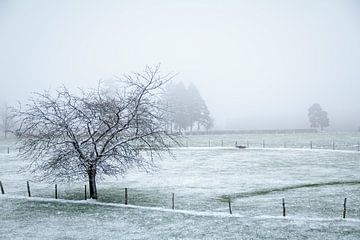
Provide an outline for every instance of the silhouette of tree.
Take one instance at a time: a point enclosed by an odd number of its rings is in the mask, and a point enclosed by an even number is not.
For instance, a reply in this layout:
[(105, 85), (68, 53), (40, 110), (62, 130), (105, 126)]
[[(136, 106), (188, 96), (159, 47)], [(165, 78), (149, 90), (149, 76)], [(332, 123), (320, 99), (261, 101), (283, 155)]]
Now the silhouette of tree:
[(318, 104), (313, 104), (308, 110), (308, 115), (310, 123), (312, 128), (316, 128), (320, 127), (321, 131), (324, 129), (324, 128), (329, 126), (329, 121), (327, 112), (322, 110), (321, 106)]
[(192, 132), (194, 125), (198, 125), (197, 126), (198, 131), (203, 126), (207, 131), (213, 127), (213, 120), (210, 115), (210, 111), (209, 111), (205, 102), (195, 85), (191, 83), (186, 89), (185, 85), (181, 82), (175, 84), (169, 84), (167, 88), (167, 93), (165, 99), (171, 110), (171, 123), (169, 123), (171, 130), (173, 126), (179, 131), (188, 129)]
[(24, 108), (14, 109), (20, 127), (14, 132), (19, 139), (21, 155), (31, 161), (30, 167), (33, 173), (41, 171), (41, 179), (50, 179), (87, 178), (89, 183), (90, 197), (96, 200), (97, 194), (96, 179), (102, 175), (113, 175), (124, 174), (129, 168), (136, 166), (146, 169), (153, 168), (155, 156), (161, 157), (163, 153), (170, 153), (170, 145), (178, 144), (175, 136), (168, 133), (164, 127), (168, 121), (166, 111), (161, 101), (161, 88), (171, 79), (172, 75), (160, 75), (158, 66), (154, 68), (147, 67), (144, 72), (127, 75), (123, 81), (123, 88), (110, 92), (101, 86), (97, 89), (84, 91), (77, 95), (71, 93), (65, 88), (60, 88), (54, 96), (48, 92), (36, 93), (33, 98)]
[(0, 123), (0, 127), (2, 130), (4, 134), (4, 138), (6, 139), (8, 135), (11, 131), (13, 129), (14, 125), (13, 117), (10, 110), (12, 109), (6, 104), (8, 103), (4, 102), (1, 107), (0, 110), (0, 118), (1, 122)]

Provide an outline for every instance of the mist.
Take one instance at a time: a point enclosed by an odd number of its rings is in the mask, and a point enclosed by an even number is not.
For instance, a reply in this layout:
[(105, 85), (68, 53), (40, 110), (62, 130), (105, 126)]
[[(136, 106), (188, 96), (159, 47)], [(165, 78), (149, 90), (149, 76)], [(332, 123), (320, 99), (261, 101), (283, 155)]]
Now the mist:
[(161, 63), (162, 72), (178, 72), (175, 81), (195, 84), (204, 98), (215, 121), (215, 129), (262, 129), (309, 128), (307, 110), (314, 103), (319, 103), (329, 115), (330, 123), (329, 130), (344, 131), (356, 131), (360, 125), (360, 104), (358, 100), (360, 85), (360, 3), (356, 1), (204, 1), (93, 1), (19, 1), (1, 0), (0, 5), (0, 99), (11, 103), (28, 98), (31, 92), (57, 88), (63, 84), (71, 88), (82, 88), (95, 87), (100, 78), (106, 80), (125, 73), (142, 70), (145, 66)]

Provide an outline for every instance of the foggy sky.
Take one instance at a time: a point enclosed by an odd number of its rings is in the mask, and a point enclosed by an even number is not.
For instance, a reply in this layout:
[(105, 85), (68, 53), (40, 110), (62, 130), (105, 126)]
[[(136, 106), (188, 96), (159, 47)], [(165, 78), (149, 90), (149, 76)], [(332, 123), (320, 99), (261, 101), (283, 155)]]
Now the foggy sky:
[(132, 71), (140, 71), (147, 65), (162, 63), (162, 72), (173, 71), (180, 73), (176, 79), (187, 84), (193, 82), (199, 89), (207, 103), (218, 129), (251, 129), (308, 128), (307, 110), (311, 104), (318, 103), (329, 113), (331, 130), (356, 130), (360, 125), (360, 2), (343, 0), (273, 1), (189, 1), (102, 1), (0, 0), (0, 98), (9, 102), (26, 99), (30, 92), (57, 87), (63, 84), (72, 87), (94, 87), (100, 79), (106, 79)]

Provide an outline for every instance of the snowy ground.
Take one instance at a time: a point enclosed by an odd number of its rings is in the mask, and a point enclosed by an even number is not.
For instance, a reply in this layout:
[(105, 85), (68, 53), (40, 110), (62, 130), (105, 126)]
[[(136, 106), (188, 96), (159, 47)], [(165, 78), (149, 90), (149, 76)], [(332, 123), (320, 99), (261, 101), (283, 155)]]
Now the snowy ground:
[[(135, 169), (123, 178), (115, 179), (107, 178), (99, 182), (99, 201), (95, 203), (91, 201), (83, 201), (83, 183), (58, 183), (59, 197), (67, 200), (53, 200), (53, 184), (35, 182), (27, 172), (17, 172), (24, 164), (24, 160), (18, 159), (10, 141), (0, 141), (0, 178), (7, 194), (0, 197), (0, 221), (2, 228), (0, 239), (360, 239), (360, 154), (357, 150), (357, 143), (360, 138), (359, 134), (340, 134), (253, 135), (195, 136), (185, 140), (190, 147), (173, 150), (177, 159), (165, 159), (160, 162), (158, 170), (150, 174)], [(129, 202), (131, 206), (125, 207), (121, 204), (124, 200), (123, 187), (129, 187)], [(235, 140), (240, 144), (250, 142), (250, 148), (241, 150), (230, 147)], [(30, 181), (33, 198), (26, 198), (26, 180)], [(343, 200), (347, 198), (347, 218), (342, 220)], [(282, 197), (286, 200), (287, 217), (282, 217)], [(171, 193), (175, 193), (175, 211), (171, 210)], [(232, 201), (233, 215), (228, 214), (228, 197)], [(318, 149), (310, 149), (306, 146), (311, 140)], [(332, 150), (332, 141), (337, 142), (337, 150)], [(261, 148), (263, 138), (267, 145), (265, 149)], [(11, 149), (10, 154), (6, 154), (8, 145)], [(287, 142), (286, 148), (282, 145)]]

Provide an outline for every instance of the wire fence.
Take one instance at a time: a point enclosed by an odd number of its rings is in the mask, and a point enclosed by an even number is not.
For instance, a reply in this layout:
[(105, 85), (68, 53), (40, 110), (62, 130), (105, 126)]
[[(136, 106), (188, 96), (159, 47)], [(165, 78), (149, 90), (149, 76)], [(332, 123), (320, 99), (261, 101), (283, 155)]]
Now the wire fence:
[[(100, 203), (112, 203), (142, 207), (154, 207), (162, 209), (177, 210), (190, 210), (188, 209), (181, 209), (184, 198), (178, 204), (177, 201), (176, 195), (173, 191), (171, 194), (159, 196), (163, 199), (157, 205), (151, 204), (147, 204), (139, 205), (138, 198), (138, 194), (135, 189), (122, 188), (122, 195), (121, 193), (121, 189), (117, 189), (116, 195), (117, 199), (111, 199), (114, 201), (100, 201)], [(50, 199), (48, 200), (54, 199), (76, 201), (85, 200), (85, 201), (90, 199), (88, 188), (86, 184), (83, 187), (82, 194), (80, 191), (76, 193), (77, 198), (73, 196), (69, 195), (60, 196), (59, 191), (58, 184), (54, 184), (53, 192), (52, 196), (46, 195), (36, 195), (36, 197), (40, 197), (45, 200)], [(233, 200), (230, 196), (221, 199), (221, 201), (217, 201), (217, 205), (221, 204), (224, 206), (220, 207), (222, 214), (226, 212), (231, 215), (234, 213), (239, 214), (243, 214), (243, 212), (239, 212), (239, 209), (234, 209), (233, 204)], [(284, 198), (279, 198), (274, 206), (277, 208), (276, 212), (283, 217), (289, 216), (288, 212), (292, 210), (288, 203), (292, 203)], [(343, 219), (347, 218), (348, 209), (348, 198), (344, 197), (342, 202), (337, 202), (337, 207), (333, 210), (338, 213), (337, 217)], [(32, 189), (29, 180), (26, 183), (26, 196), (30, 199), (34, 197)], [(7, 193), (2, 181), (0, 181), (0, 193), (3, 195), (8, 194)], [(354, 207), (359, 207), (355, 205), (356, 206), (352, 206), (352, 212), (358, 212), (360, 209), (354, 209)], [(216, 211), (210, 211), (216, 213), (221, 213), (217, 207)], [(359, 216), (351, 216), (352, 219), (358, 219)], [(192, 210), (196, 212), (202, 212), (197, 209)], [(132, 197), (132, 191), (136, 197)], [(190, 201), (194, 201), (194, 199), (187, 199)], [(78, 197), (82, 195), (82, 199)]]
[[(260, 140), (256, 141), (240, 140), (233, 140), (222, 139), (218, 140), (205, 140), (199, 141), (185, 140), (181, 142), (180, 147), (228, 147), (247, 148), (270, 148), (299, 149), (319, 149), (326, 150), (339, 150), (360, 151), (360, 142), (351, 143), (349, 142), (345, 142), (327, 141), (323, 142), (315, 141), (301, 142), (287, 141), (279, 142), (281, 141), (272, 141)], [(175, 145), (171, 147), (179, 147)]]

